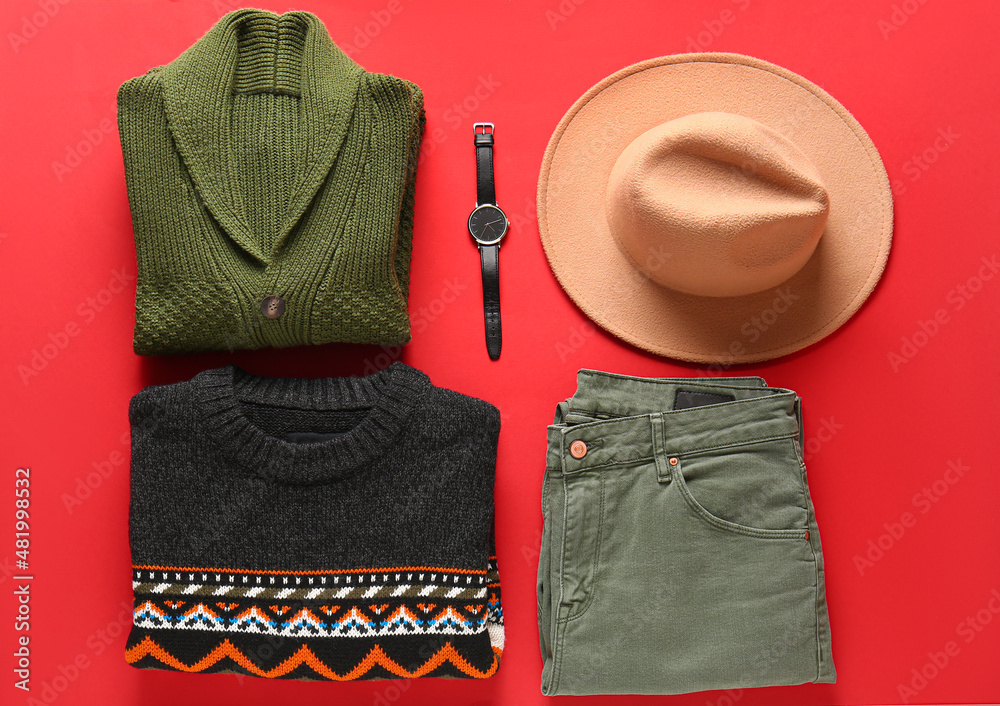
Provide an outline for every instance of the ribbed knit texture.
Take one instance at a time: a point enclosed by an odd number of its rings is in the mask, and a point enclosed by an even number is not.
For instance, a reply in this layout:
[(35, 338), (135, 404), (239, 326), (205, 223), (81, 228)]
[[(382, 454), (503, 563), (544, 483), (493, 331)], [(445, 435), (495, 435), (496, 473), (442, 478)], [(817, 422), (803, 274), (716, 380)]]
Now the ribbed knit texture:
[[(494, 672), (504, 643), (498, 579), (493, 561), (493, 487), (500, 420), (498, 409), (483, 401), (433, 386), (424, 374), (399, 362), (367, 378), (296, 379), (255, 377), (233, 366), (206, 371), (187, 382), (146, 388), (133, 398), (129, 410), (132, 434), (130, 530), (136, 615), (127, 655), (135, 666), (162, 668), (199, 665), (186, 671), (227, 671), (292, 678), (334, 678), (320, 669), (293, 670), (284, 663), (305, 647), (338, 677), (361, 670), (350, 679), (385, 676), (382, 653), (411, 671), (442, 649), (462, 656), (426, 672), (433, 676), (488, 676)], [(214, 650), (237, 650), (256, 666), (248, 667)], [(282, 640), (263, 656), (259, 651), (268, 634)], [(290, 441), (302, 432), (326, 436), (311, 442)], [(342, 591), (357, 584), (366, 587), (356, 598)], [(434, 571), (405, 573), (399, 567), (434, 567)]]
[[(138, 263), (134, 349), (140, 355), (342, 342), (401, 344), (410, 338), (407, 305), (416, 165), (424, 122), (423, 95), (415, 84), (390, 76), (366, 72), (334, 45), (319, 19), (307, 12), (273, 13), (247, 8), (230, 13), (175, 61), (125, 82), (118, 92), (118, 117)], [(285, 299), (285, 312), (275, 320), (262, 316), (261, 300), (273, 294)]]

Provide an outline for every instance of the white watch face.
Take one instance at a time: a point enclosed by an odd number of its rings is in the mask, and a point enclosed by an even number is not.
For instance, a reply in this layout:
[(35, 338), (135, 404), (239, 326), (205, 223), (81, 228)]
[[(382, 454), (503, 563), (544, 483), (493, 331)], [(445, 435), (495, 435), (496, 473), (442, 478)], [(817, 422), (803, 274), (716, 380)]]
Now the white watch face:
[(480, 244), (493, 244), (499, 242), (505, 234), (508, 228), (508, 222), (505, 215), (501, 209), (495, 205), (485, 204), (476, 208), (470, 215), (468, 221), (468, 229), (473, 238)]

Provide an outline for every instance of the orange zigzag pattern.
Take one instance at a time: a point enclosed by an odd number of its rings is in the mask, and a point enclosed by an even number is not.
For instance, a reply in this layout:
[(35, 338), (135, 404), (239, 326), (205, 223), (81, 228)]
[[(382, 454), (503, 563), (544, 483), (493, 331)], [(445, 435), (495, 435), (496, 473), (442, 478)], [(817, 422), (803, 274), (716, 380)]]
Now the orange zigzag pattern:
[(252, 674), (267, 678), (281, 677), (304, 663), (320, 676), (333, 681), (347, 681), (359, 679), (377, 664), (401, 678), (415, 678), (425, 676), (447, 661), (472, 678), (487, 678), (493, 675), (498, 667), (502, 649), (493, 646), (494, 656), (491, 666), (485, 671), (478, 670), (460, 655), (450, 642), (445, 644), (420, 667), (411, 672), (392, 660), (377, 644), (359, 664), (343, 675), (339, 675), (322, 662), (306, 645), (302, 645), (296, 653), (282, 663), (269, 670), (263, 670), (253, 663), (236, 647), (227, 638), (200, 660), (191, 665), (186, 665), (164, 649), (147, 635), (142, 641), (126, 651), (126, 661), (132, 665), (147, 656), (153, 656), (162, 663), (177, 670), (188, 672), (201, 672), (227, 656)]

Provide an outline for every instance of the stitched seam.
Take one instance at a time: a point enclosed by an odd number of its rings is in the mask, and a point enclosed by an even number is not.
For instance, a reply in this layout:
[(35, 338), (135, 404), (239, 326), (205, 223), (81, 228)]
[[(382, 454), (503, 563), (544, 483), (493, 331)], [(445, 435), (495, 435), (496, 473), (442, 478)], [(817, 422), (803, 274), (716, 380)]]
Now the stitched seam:
[(795, 437), (789, 437), (788, 441), (791, 445), (798, 461), (799, 465), (799, 492), (801, 499), (802, 507), (806, 509), (806, 520), (808, 525), (811, 504), (808, 489), (807, 472), (803, 457), (799, 452), (798, 444)]
[[(799, 463), (802, 470), (805, 471), (806, 468), (804, 458), (801, 452), (800, 453), (799, 445), (792, 441), (792, 445), (797, 459)], [(791, 435), (789, 438), (792, 439)]]
[[(767, 402), (796, 394), (790, 390), (776, 394), (766, 395), (740, 400), (736, 400), (707, 406), (714, 407), (721, 407), (725, 406)], [(649, 412), (625, 415), (603, 417), (595, 421), (578, 424), (572, 426), (583, 426), (593, 424), (599, 424), (609, 420), (630, 419), (649, 415)], [(659, 410), (662, 415), (687, 413), (693, 410), (703, 409), (705, 407), (696, 407), (677, 410)], [(587, 414), (591, 416), (601, 416), (596, 412), (573, 406), (570, 410), (575, 413)], [(781, 388), (739, 388), (744, 389), (783, 389)]]
[(612, 461), (592, 466), (588, 466), (572, 471), (565, 471), (563, 475), (575, 475), (590, 471), (619, 466), (632, 464), (640, 462), (647, 462), (655, 460), (655, 456), (648, 456), (634, 459), (629, 459), (618, 461)]
[[(798, 434), (796, 432), (783, 435), (764, 437), (759, 437), (747, 440), (709, 447), (699, 448), (681, 453), (680, 451), (676, 455), (682, 458), (689, 458), (696, 457), (700, 454), (711, 451), (746, 446), (750, 446), (775, 440), (790, 439)], [(612, 467), (627, 465), (643, 462), (655, 461), (656, 456), (655, 455), (616, 461), (611, 461), (570, 471), (564, 471), (564, 475), (574, 475), (590, 471), (599, 470)]]
[[(774, 394), (766, 394), (744, 399), (739, 399), (696, 407), (666, 410), (659, 410), (664, 414), (682, 413), (705, 407), (716, 407), (732, 405), (737, 405), (766, 402), (793, 395), (791, 391), (785, 392), (778, 392)], [(598, 412), (578, 407), (573, 407), (572, 412), (587, 414), (604, 419), (618, 419), (629, 418), (635, 416), (644, 416), (643, 414), (625, 415), (626, 416), (615, 415), (604, 416)], [(738, 390), (773, 390), (781, 388), (731, 388)]]
[(669, 464), (665, 461), (666, 455), (664, 451), (665, 439), (665, 435), (663, 428), (662, 416), (652, 415), (650, 419), (651, 436), (653, 444), (654, 456), (654, 466), (656, 471), (658, 483), (670, 483), (672, 479), (672, 475)]
[(605, 416), (589, 410), (583, 410), (573, 407), (570, 411), (571, 414), (582, 414), (599, 418), (590, 421), (566, 424), (558, 428), (584, 428), (605, 423), (609, 421), (630, 420), (635, 420), (650, 416), (649, 412), (623, 416), (619, 416), (611, 415)]
[[(766, 381), (761, 376), (714, 377), (703, 380), (692, 380), (688, 378), (666, 378), (640, 377), (619, 373), (613, 373), (599, 370), (585, 369), (579, 372), (591, 377), (605, 377), (629, 380), (637, 380), (644, 383), (648, 382), (659, 385), (667, 385), (672, 384), (708, 387), (734, 387), (740, 390), (767, 389), (778, 389), (782, 390), (785, 388), (766, 388)], [(723, 383), (740, 381), (748, 379), (760, 381), (765, 387), (746, 387), (735, 385), (727, 385)]]
[(712, 514), (700, 504), (690, 491), (688, 487), (682, 470), (678, 467), (674, 469), (681, 492), (691, 509), (706, 522), (722, 530), (762, 539), (803, 539), (807, 530), (781, 529), (766, 529), (749, 527), (721, 519)]
[(553, 678), (551, 684), (552, 692), (555, 693), (558, 691), (558, 686), (561, 679), (561, 668), (563, 660), (563, 651), (561, 648), (562, 640), (565, 634), (566, 624), (564, 623), (557, 623), (557, 633), (559, 636), (559, 641), (560, 647), (553, 674)]
[[(545, 628), (548, 635), (553, 671), (557, 660), (557, 652), (556, 643), (558, 635), (558, 624), (553, 622), (553, 611), (551, 603), (553, 588), (552, 573), (551, 569), (552, 561), (551, 553), (552, 549), (553, 535), (551, 524), (551, 509), (543, 503), (543, 540), (547, 539), (549, 547), (542, 545), (542, 551), (546, 551), (547, 561), (545, 580), (548, 586), (550, 616)], [(543, 500), (551, 501), (552, 491), (548, 489), (551, 478), (546, 470), (543, 487)], [(549, 524), (547, 538), (545, 534), (545, 524)], [(552, 682), (552, 673), (550, 673), (548, 682)], [(547, 684), (543, 681), (543, 690)]]
[(762, 539), (804, 539), (805, 530), (792, 530), (786, 529), (770, 530), (745, 526), (723, 520), (711, 514), (699, 504), (695, 504), (694, 509), (703, 519), (719, 529)]
[[(811, 536), (808, 542), (813, 559), (814, 569), (814, 637), (816, 645), (816, 678), (814, 683), (818, 682), (822, 675), (823, 655), (823, 650), (820, 632), (820, 607), (819, 603), (820, 575), (819, 559), (813, 542), (819, 542), (818, 526), (813, 533), (815, 537)], [(802, 490), (806, 500), (807, 516), (807, 525), (815, 524), (815, 517), (814, 512), (807, 496), (808, 492), (807, 469), (798, 445), (793, 438), (791, 442), (800, 464), (800, 475)]]
[(798, 435), (798, 431), (785, 434), (763, 437), (757, 437), (727, 444), (698, 448), (688, 451), (676, 453), (675, 455), (682, 457), (694, 457), (703, 453), (716, 450), (736, 448), (744, 446), (751, 446), (766, 442), (791, 438)]
[[(819, 564), (815, 548), (813, 546), (813, 541), (809, 541), (809, 544), (813, 558), (814, 570), (814, 635), (816, 643), (816, 658), (817, 662), (816, 677), (814, 683), (818, 681), (821, 676), (823, 660), (822, 655), (822, 645), (820, 633), (820, 617), (819, 594), (820, 579), (819, 574)], [(818, 531), (816, 533), (818, 542)]]
[(553, 693), (558, 689), (563, 653), (561, 646), (562, 637), (565, 631), (565, 621), (559, 620), (559, 612), (564, 593), (563, 580), (565, 561), (566, 520), (568, 512), (568, 485), (563, 481), (564, 502), (563, 521), (560, 544), (559, 599), (555, 606), (555, 614), (553, 650), (554, 663), (550, 685)]
[(601, 548), (603, 537), (604, 503), (605, 501), (605, 479), (602, 475), (600, 479), (600, 493), (597, 544), (594, 560), (593, 568), (591, 574), (591, 586), (586, 598), (579, 611), (575, 614), (566, 618), (567, 623), (580, 617), (588, 610), (592, 602), (596, 582), (597, 572), (600, 564)]
[(565, 554), (568, 510), (568, 488), (567, 483), (563, 481), (564, 502), (563, 513), (563, 519), (561, 531), (560, 544), (559, 581), (559, 598), (556, 604), (556, 621), (557, 625), (561, 622), (559, 618), (559, 609), (562, 604), (564, 593)]
[[(550, 576), (551, 558), (547, 551), (546, 542), (550, 540), (551, 531), (546, 532), (550, 524), (550, 514), (547, 508), (547, 502), (548, 487), (550, 480), (547, 472), (543, 476), (542, 498), (541, 507), (543, 519), (543, 525), (539, 548), (539, 575), (536, 579), (540, 584), (541, 591), (536, 590), (536, 597), (539, 628), (543, 638), (548, 631), (548, 627), (542, 625), (543, 605), (545, 594), (544, 586), (548, 586), (551, 594), (551, 581)], [(542, 560), (544, 556), (545, 561), (544, 572), (542, 568)], [(551, 634), (548, 638), (551, 645)]]

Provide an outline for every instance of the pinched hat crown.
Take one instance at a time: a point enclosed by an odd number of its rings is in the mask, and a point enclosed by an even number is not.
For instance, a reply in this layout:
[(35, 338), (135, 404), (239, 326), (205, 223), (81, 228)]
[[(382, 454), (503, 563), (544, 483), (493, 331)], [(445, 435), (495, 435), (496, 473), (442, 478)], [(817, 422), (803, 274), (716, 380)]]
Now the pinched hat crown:
[(775, 287), (799, 271), (814, 252), (826, 224), (831, 201), (817, 168), (795, 144), (773, 129), (751, 118), (723, 112), (702, 112), (667, 121), (642, 133), (621, 152), (609, 176), (605, 204), (609, 228), (618, 246), (638, 270), (658, 284), (688, 294), (717, 297), (743, 296)]

